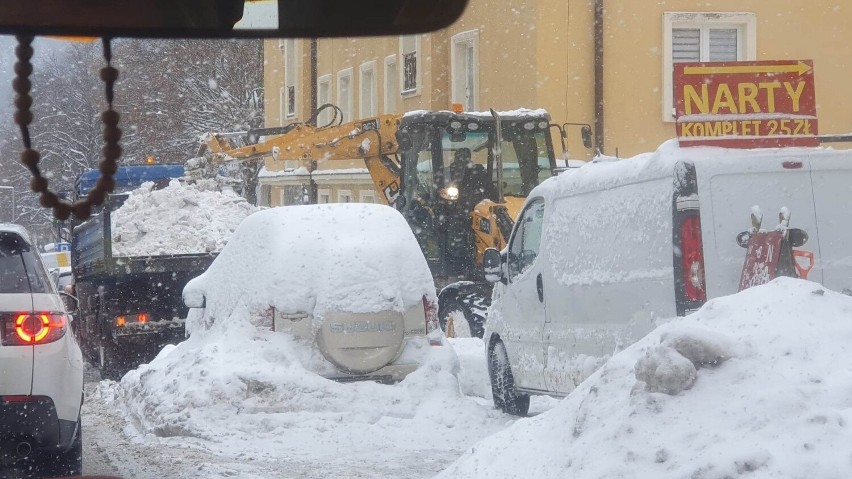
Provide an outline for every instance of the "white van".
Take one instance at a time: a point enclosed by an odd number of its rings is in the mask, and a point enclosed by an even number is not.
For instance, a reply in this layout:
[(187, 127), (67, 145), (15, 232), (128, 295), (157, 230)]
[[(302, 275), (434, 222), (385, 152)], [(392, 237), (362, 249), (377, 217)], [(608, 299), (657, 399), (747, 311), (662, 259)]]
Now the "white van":
[(679, 148), (673, 140), (656, 151), (627, 160), (596, 162), (547, 181), (531, 192), (513, 231), (508, 247), (501, 253), (491, 249), (485, 262), (489, 279), (497, 282), (484, 334), (495, 405), (509, 413), (526, 414), (530, 394), (566, 395), (616, 351), (633, 343), (668, 318), (685, 315), (703, 305), (707, 299), (737, 292), (746, 252), (737, 242), (737, 235), (751, 228), (750, 214), (756, 205), (766, 214), (765, 228), (778, 224), (774, 218), (784, 206), (790, 211), (789, 227), (803, 229), (810, 238), (800, 249), (812, 252), (816, 258), (807, 278), (836, 291), (849, 291), (852, 287), (852, 152), (815, 148), (740, 150), (704, 147)]

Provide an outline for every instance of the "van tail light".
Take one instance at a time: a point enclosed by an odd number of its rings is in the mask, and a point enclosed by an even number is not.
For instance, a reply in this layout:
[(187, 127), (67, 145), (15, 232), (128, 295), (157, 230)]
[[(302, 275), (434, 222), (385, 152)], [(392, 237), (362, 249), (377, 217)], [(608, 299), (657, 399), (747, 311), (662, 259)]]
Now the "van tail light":
[(430, 337), (430, 345), (435, 346), (441, 346), (442, 344), (440, 338), (432, 338), (434, 332), (439, 330), (438, 315), (438, 305), (432, 300), (424, 295), (423, 298), (423, 302), (425, 317), (426, 334)]
[(700, 217), (696, 215), (685, 218), (681, 225), (681, 243), (684, 289), (685, 296), (688, 301), (701, 302), (706, 302), (706, 289), (704, 267), (703, 249), (701, 231)]
[(60, 339), (65, 335), (68, 323), (66, 315), (61, 313), (19, 313), (8, 316), (2, 326), (2, 344), (6, 346), (19, 346), (51, 343)]

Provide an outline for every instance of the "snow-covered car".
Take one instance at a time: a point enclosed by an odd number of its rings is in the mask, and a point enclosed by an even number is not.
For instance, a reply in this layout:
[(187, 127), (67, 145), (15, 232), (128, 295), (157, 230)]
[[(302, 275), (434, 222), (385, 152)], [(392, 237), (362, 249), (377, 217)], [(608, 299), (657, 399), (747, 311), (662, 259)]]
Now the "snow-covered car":
[(80, 474), (82, 470), (82, 436), (80, 414), (83, 395), (83, 363), (81, 351), (69, 329), (71, 320), (63, 296), (57, 292), (27, 231), (18, 225), (0, 224), (0, 477), (8, 477), (4, 471), (11, 469), (34, 470), (41, 476), (50, 477)]
[(436, 289), (426, 261), (410, 228), (400, 213), (387, 206), (371, 204), (328, 204), (276, 208), (255, 213), (242, 222), (220, 254), (204, 274), (188, 283), (183, 292), (184, 303), (191, 308), (187, 330), (209, 327), (215, 322), (228, 320), (236, 315), (273, 309), (272, 329), (277, 333), (287, 333), (315, 347), (326, 361), (315, 372), (332, 379), (345, 380), (367, 379), (388, 382), (397, 382), (416, 369), (428, 345), (442, 345), (442, 335), (437, 324)]

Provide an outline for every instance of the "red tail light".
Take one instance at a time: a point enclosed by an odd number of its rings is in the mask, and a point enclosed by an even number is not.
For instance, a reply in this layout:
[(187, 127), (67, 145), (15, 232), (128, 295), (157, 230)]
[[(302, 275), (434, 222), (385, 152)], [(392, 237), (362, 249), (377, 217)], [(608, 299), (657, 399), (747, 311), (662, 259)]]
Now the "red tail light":
[(63, 337), (66, 331), (67, 319), (65, 315), (60, 313), (20, 313), (10, 316), (3, 326), (2, 343), (7, 346), (44, 344), (56, 341)]
[[(423, 298), (423, 303), (425, 315), (425, 323), (427, 335), (439, 329), (438, 316), (438, 309), (437, 304), (424, 295)], [(434, 340), (430, 339), (430, 345), (441, 345), (440, 340)]]
[(681, 243), (683, 274), (683, 279), (685, 287), (684, 291), (687, 300), (692, 301), (702, 302), (706, 301), (706, 290), (704, 270), (703, 248), (701, 234), (700, 216), (690, 216), (684, 220), (681, 226)]

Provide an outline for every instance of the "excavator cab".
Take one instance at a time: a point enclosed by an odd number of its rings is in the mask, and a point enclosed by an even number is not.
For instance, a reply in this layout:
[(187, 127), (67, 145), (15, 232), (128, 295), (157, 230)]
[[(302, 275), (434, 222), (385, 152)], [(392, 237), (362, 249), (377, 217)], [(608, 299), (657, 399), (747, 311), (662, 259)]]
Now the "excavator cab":
[(502, 185), (498, 184), (496, 145), (497, 141), (496, 123), (492, 115), (446, 112), (416, 112), (403, 115), (399, 125), (400, 136), (407, 140), (400, 143), (400, 161), (403, 199), (397, 205), (409, 219), (437, 278), (445, 278), (449, 282), (459, 279), (474, 279), (480, 272), (481, 252), (487, 247), (501, 248), (511, 229), (512, 223), (528, 193), (542, 181), (554, 174), (556, 163), (549, 132), (550, 116), (542, 110), (520, 110), (500, 115), (502, 133)]

